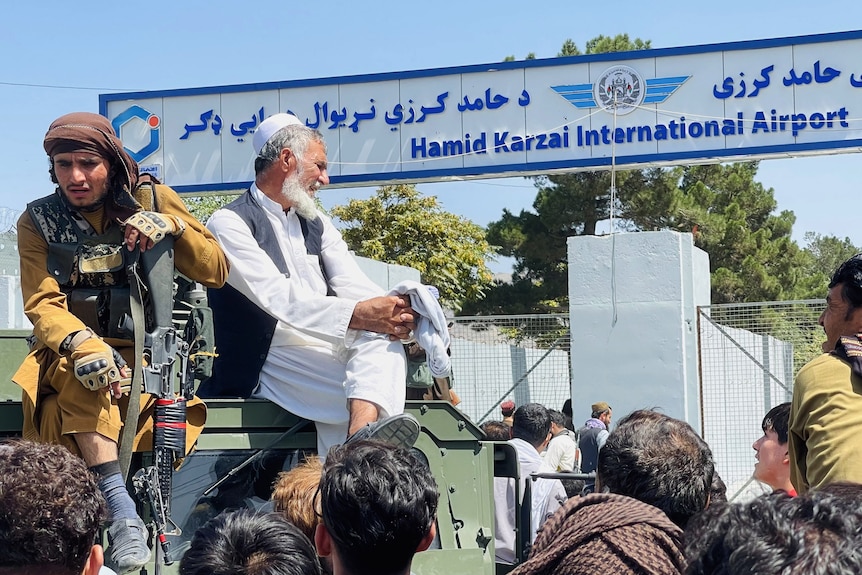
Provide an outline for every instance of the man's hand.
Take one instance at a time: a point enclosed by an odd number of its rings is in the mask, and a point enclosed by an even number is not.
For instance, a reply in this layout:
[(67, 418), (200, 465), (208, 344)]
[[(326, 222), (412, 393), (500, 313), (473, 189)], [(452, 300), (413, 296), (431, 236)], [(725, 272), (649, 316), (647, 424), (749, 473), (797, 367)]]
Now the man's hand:
[(353, 315), (349, 324), (349, 328), (371, 331), (390, 335), (391, 340), (408, 338), (410, 333), (415, 327), (415, 317), (414, 312), (410, 306), (409, 298), (405, 296), (381, 296), (359, 302), (354, 309)]
[(125, 228), (124, 241), (128, 250), (133, 251), (137, 242), (141, 252), (145, 252), (168, 234), (179, 236), (186, 230), (182, 221), (177, 217), (170, 215), (147, 211), (141, 211), (132, 215), (124, 222)]
[(112, 395), (118, 399), (121, 395), (121, 383), (124, 379), (128, 379), (127, 365), (117, 351), (95, 335), (79, 343), (71, 353), (74, 375), (83, 385), (92, 391), (96, 391), (110, 386)]

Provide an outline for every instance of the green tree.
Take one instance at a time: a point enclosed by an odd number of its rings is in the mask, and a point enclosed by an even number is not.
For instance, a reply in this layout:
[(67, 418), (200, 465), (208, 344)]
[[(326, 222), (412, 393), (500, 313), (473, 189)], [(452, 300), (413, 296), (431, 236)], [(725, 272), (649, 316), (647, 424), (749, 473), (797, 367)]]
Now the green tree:
[(349, 247), (359, 255), (390, 263), (409, 266), (419, 270), (424, 283), (436, 286), (440, 290), (441, 304), (458, 312), (466, 299), (480, 299), (493, 279), (485, 261), (497, 255), (495, 249), (486, 241), (484, 229), (472, 222), (443, 210), (434, 196), (423, 196), (413, 185), (388, 185), (378, 189), (375, 196), (366, 200), (352, 200), (346, 205), (333, 207), (331, 213), (345, 225), (342, 234)]
[[(812, 257), (808, 273), (812, 275), (819, 275), (823, 277), (823, 292), (825, 293), (826, 287), (830, 278), (839, 265), (862, 250), (853, 244), (849, 237), (840, 238), (833, 236), (825, 236), (811, 232), (807, 232), (804, 237), (805, 246), (804, 250)], [(822, 293), (816, 297), (822, 297)]]
[(821, 280), (808, 274), (810, 255), (805, 253), (791, 237), (795, 215), (787, 210), (776, 213), (777, 205), (773, 190), (755, 181), (758, 162), (742, 162), (730, 164), (682, 167), (677, 208), (665, 217), (665, 228), (693, 233), (695, 245), (709, 253), (713, 303), (790, 300), (816, 297)]
[(192, 215), (201, 222), (205, 224), (213, 212), (234, 200), (238, 195), (238, 193), (198, 196), (184, 196), (183, 199), (186, 206)]

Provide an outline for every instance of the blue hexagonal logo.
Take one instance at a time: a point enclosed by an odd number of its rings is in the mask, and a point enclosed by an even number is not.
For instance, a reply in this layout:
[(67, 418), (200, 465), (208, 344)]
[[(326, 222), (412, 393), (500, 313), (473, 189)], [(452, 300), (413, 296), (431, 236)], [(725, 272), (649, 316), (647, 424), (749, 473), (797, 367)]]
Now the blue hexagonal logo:
[(112, 126), (115, 132), (122, 139), (121, 133), (122, 127), (130, 121), (139, 120), (145, 122), (149, 128), (150, 134), (150, 138), (149, 143), (136, 151), (124, 146), (124, 148), (136, 162), (140, 162), (160, 148), (160, 118), (154, 114), (137, 105), (133, 105), (128, 108), (116, 116), (112, 121)]

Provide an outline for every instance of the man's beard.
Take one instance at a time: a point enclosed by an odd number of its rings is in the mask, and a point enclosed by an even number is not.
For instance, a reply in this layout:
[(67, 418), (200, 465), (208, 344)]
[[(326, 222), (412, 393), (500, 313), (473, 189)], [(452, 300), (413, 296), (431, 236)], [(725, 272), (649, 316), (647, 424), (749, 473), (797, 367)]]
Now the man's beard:
[(299, 173), (295, 173), (284, 180), (281, 191), (282, 197), (288, 201), (299, 215), (308, 220), (314, 220), (317, 216), (317, 207), (315, 201), (309, 194), (307, 189), (303, 187)]

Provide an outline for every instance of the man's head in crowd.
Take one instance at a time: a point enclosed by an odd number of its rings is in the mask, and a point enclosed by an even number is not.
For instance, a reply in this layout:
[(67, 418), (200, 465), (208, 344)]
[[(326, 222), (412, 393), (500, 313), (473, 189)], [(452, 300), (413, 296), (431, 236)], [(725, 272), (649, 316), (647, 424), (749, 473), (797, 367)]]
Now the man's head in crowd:
[(824, 329), (827, 339), (822, 345), (822, 350), (826, 353), (833, 351), (841, 336), (851, 336), (862, 332), (862, 254), (856, 254), (838, 267), (831, 279), (826, 300), (827, 304), (819, 319), (819, 323)]
[(315, 539), (319, 554), (331, 557), (335, 575), (400, 575), (409, 573), (414, 554), (429, 547), (436, 535), (436, 515), (439, 495), (435, 481), (428, 467), (407, 449), (374, 440), (358, 440), (332, 449), (327, 456), (320, 485), (320, 505), (323, 522), (318, 526)]
[(638, 410), (620, 420), (599, 454), (597, 473), (597, 491), (603, 490), (628, 496), (660, 508), (674, 523), (684, 528), (690, 517), (706, 509), (713, 479), (714, 463), (709, 447), (687, 423), (652, 410)]
[(100, 525), (106, 518), (107, 508), (95, 478), (82, 459), (60, 446), (21, 441), (0, 444), (0, 575), (97, 575), (103, 564), (102, 546), (96, 544), (96, 538)]
[(788, 491), (791, 489), (788, 444), (788, 435), (790, 408), (790, 402), (786, 402), (772, 408), (765, 416), (762, 422), (763, 434), (752, 446), (756, 453), (756, 462), (753, 474), (754, 479), (766, 484), (776, 490), (784, 490)]
[(550, 439), (551, 419), (547, 408), (540, 404), (536, 403), (529, 403), (519, 407), (515, 412), (513, 418), (512, 437), (528, 442), (540, 452)]
[(609, 430), (611, 425), (611, 418), (613, 414), (613, 411), (606, 401), (599, 401), (601, 402), (595, 403), (590, 406), (591, 410), (590, 415), (593, 419), (597, 419), (603, 423)]
[(315, 531), (319, 521), (319, 509), (314, 508), (316, 494), (322, 474), (323, 466), (319, 456), (310, 456), (301, 463), (289, 470), (279, 474), (273, 488), (272, 499), (275, 511), (283, 513), (288, 520), (301, 529), (308, 538), (313, 541)]
[(511, 437), (511, 427), (502, 421), (491, 420), (483, 423), (480, 427), (488, 440), (497, 441), (508, 441)]
[(516, 408), (514, 401), (510, 400), (506, 400), (501, 403), (501, 412), (504, 417), (512, 417), (513, 414)]
[(180, 575), (320, 575), (321, 571), (315, 550), (308, 538), (282, 515), (278, 513), (259, 513), (245, 509), (222, 513), (209, 521), (194, 534), (190, 547), (181, 560), (179, 571)]
[(566, 429), (566, 419), (564, 414), (560, 411), (555, 410), (551, 409), (552, 410), (548, 410), (551, 423), (551, 432), (554, 437)]
[[(283, 513), (287, 520), (296, 525), (313, 544), (317, 525), (321, 523), (319, 504), (315, 497), (322, 477), (323, 465), (321, 460), (317, 455), (307, 457), (303, 462), (289, 470), (279, 474), (275, 482), (271, 499), (277, 512)], [(321, 568), (324, 573), (331, 574), (332, 570), (331, 562), (328, 557), (320, 557)]]
[(827, 492), (815, 490), (795, 498), (781, 491), (765, 495), (746, 503), (715, 505), (692, 521), (685, 534), (688, 575), (735, 574), (780, 575), (857, 575), (862, 572), (862, 510), (857, 499), (837, 496)]
[(129, 194), (136, 184), (138, 176), (138, 166), (125, 150), (121, 141), (116, 137), (112, 125), (103, 115), (86, 112), (76, 112), (64, 115), (52, 122), (44, 139), (43, 146), (49, 157), (51, 181), (58, 185), (62, 196), (67, 203), (77, 210), (90, 211), (98, 208), (110, 199), (125, 205), (132, 199)]

